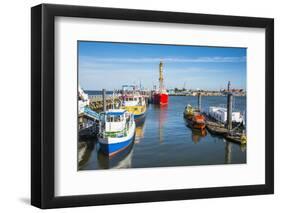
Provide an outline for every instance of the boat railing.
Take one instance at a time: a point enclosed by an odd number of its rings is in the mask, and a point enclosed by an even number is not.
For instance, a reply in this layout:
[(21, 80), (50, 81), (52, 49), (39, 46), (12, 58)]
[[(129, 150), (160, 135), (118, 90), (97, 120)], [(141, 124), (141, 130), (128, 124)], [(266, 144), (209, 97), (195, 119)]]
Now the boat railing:
[(119, 131), (102, 131), (101, 137), (102, 136), (103, 138), (110, 137), (114, 137), (112, 138), (119, 137), (126, 137), (128, 133), (128, 129), (129, 130), (127, 123), (125, 127), (125, 128)]

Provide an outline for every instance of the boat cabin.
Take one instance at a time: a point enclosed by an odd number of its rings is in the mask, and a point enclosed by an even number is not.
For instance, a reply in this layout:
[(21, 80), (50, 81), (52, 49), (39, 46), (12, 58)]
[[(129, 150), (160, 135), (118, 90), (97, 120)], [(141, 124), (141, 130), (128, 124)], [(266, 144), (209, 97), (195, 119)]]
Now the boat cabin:
[(126, 110), (120, 109), (111, 109), (101, 114), (101, 126), (103, 131), (108, 132), (119, 132), (123, 130), (127, 127), (127, 124), (130, 119), (130, 115), (131, 116)]
[(143, 106), (145, 104), (145, 100), (143, 96), (142, 96), (138, 90), (136, 90), (136, 86), (132, 85), (123, 85), (122, 88), (122, 102), (123, 106)]
[(131, 96), (126, 95), (122, 97), (123, 101), (123, 106), (140, 106), (144, 105), (145, 101), (143, 97), (144, 96), (138, 95), (129, 95)]

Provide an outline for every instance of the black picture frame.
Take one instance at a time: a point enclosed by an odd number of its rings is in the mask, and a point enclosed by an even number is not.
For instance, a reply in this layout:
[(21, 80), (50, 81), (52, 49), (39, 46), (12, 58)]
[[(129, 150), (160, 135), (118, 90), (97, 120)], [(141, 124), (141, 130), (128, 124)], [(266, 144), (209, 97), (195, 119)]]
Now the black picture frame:
[[(42, 4), (31, 8), (31, 204), (43, 209), (52, 208), (115, 204), (145, 202), (178, 200), (186, 199), (209, 198), (266, 194), (270, 194), (274, 193), (274, 20), (270, 18), (263, 18), (184, 13), (172, 12), (107, 8), (97, 7), (74, 6), (46, 4)], [(265, 152), (265, 184), (257, 185), (235, 186), (216, 187), (212, 188), (184, 189), (156, 191), (103, 194), (55, 197), (54, 193), (55, 185), (54, 157), (55, 110), (54, 62), (55, 58), (54, 49), (54, 21), (57, 16), (69, 17), (92, 18), (139, 21), (170, 23), (195, 24), (205, 25), (228, 26), (246, 27), (255, 28), (264, 28), (266, 33), (265, 64), (266, 105)]]

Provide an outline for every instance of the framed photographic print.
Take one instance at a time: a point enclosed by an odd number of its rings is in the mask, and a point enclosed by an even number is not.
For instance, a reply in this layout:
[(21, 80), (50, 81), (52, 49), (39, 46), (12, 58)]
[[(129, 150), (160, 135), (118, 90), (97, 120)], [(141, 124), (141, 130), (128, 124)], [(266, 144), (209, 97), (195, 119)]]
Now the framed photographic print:
[(31, 204), (41, 208), (52, 208), (97, 205), (160, 201), (266, 194), (274, 193), (274, 19), (170, 12), (43, 4), (31, 8), (31, 32), (32, 46), (31, 81), (32, 109)]

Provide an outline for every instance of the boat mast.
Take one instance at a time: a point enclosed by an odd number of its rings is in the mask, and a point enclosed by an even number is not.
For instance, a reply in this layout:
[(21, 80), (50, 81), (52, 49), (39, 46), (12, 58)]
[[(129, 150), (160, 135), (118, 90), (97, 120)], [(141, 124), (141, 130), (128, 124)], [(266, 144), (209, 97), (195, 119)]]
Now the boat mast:
[(164, 88), (163, 87), (163, 80), (164, 82), (163, 73), (163, 63), (164, 62), (160, 61), (159, 68), (159, 91), (162, 92)]

